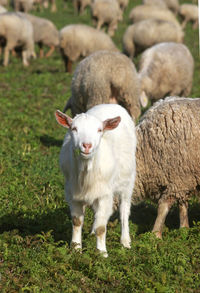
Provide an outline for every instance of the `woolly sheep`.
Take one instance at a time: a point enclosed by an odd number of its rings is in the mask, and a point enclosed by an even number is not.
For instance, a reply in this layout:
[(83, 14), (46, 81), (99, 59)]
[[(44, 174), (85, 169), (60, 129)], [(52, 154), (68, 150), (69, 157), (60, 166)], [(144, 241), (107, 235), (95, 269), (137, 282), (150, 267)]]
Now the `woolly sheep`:
[(91, 6), (92, 2), (92, 0), (73, 0), (73, 3), (75, 11), (79, 14), (82, 14), (86, 8), (87, 6)]
[(118, 105), (105, 104), (95, 106), (85, 113), (79, 114), (73, 119), (59, 111), (56, 112), (56, 118), (59, 124), (69, 129), (69, 132), (66, 134), (60, 155), (60, 163), (61, 169), (65, 177), (65, 194), (71, 210), (73, 232), (72, 233), (72, 242), (78, 248), (82, 248), (81, 237), (81, 233), (84, 217), (84, 211), (86, 205), (92, 206), (95, 214), (95, 219), (92, 231), (96, 233), (97, 243), (97, 248), (106, 258), (107, 254), (105, 239), (106, 237), (106, 225), (113, 211), (113, 197), (118, 196), (120, 201), (121, 237), (121, 242), (124, 247), (130, 248), (131, 240), (129, 234), (129, 229), (128, 220), (130, 212), (131, 199), (136, 171), (135, 164), (135, 158), (136, 140), (134, 123), (125, 109)]
[(95, 0), (91, 6), (91, 11), (93, 20), (97, 23), (96, 27), (99, 31), (103, 25), (106, 24), (108, 25), (108, 35), (113, 36), (116, 29), (117, 29), (118, 23), (118, 22), (122, 20), (122, 12), (117, 1), (118, 0)]
[(90, 108), (98, 104), (107, 103), (114, 103), (122, 105), (127, 110), (134, 120), (139, 117), (140, 113), (141, 113), (139, 100), (140, 96), (140, 86), (138, 76), (134, 65), (129, 58), (122, 54), (121, 53), (105, 51), (99, 51), (92, 54), (79, 63), (72, 78), (71, 89), (71, 97), (65, 107), (64, 112), (70, 107), (73, 116), (86, 111)]
[(193, 23), (193, 27), (194, 29), (198, 27), (198, 5), (192, 4), (182, 4), (180, 7), (179, 13), (184, 19), (182, 23), (182, 27), (185, 28), (186, 24), (190, 21), (194, 22)]
[(158, 211), (156, 220), (153, 229), (157, 237), (161, 238), (163, 226), (167, 215), (172, 205), (178, 201), (180, 212), (180, 227), (189, 227), (187, 212), (188, 200), (194, 193), (199, 195), (200, 185), (200, 151), (199, 147), (200, 143), (200, 98), (190, 99), (192, 98), (169, 97), (164, 100), (160, 100), (156, 103), (144, 114), (136, 128), (137, 143), (136, 156), (136, 178), (132, 201), (134, 204), (145, 199), (150, 199), (158, 204)]
[(158, 6), (162, 8), (167, 8), (167, 5), (165, 1), (163, 0), (144, 0), (141, 2), (145, 5), (151, 5)]
[(32, 15), (30, 14), (23, 14), (32, 24), (33, 25), (34, 37), (34, 41), (39, 45), (40, 49), (40, 57), (44, 57), (43, 49), (43, 45), (50, 47), (50, 50), (46, 53), (46, 57), (47, 57), (51, 56), (55, 49), (55, 47), (59, 47), (59, 33), (57, 29), (54, 24), (50, 20)]
[(21, 11), (26, 13), (30, 11), (31, 9), (32, 11), (33, 5), (33, 0), (13, 0), (14, 7), (15, 11)]
[(35, 57), (34, 46), (33, 33), (33, 29), (32, 25), (29, 20), (22, 16), (16, 13), (8, 12), (0, 14), (0, 39), (1, 45), (5, 46), (4, 52), (4, 56), (3, 65), (7, 67), (9, 60), (9, 55), (12, 50), (20, 47), (22, 51), (22, 57), (24, 67), (29, 65), (28, 60), (31, 57)]
[(187, 96), (190, 94), (193, 80), (194, 62), (193, 58), (188, 48), (184, 44), (170, 43), (161, 43), (153, 46), (142, 53), (141, 58), (139, 64), (139, 77), (141, 84), (141, 97), (149, 98), (150, 100), (154, 101), (164, 97), (168, 95), (172, 95)]
[(96, 51), (102, 50), (117, 51), (119, 50), (117, 48), (110, 37), (106, 34), (92, 27), (86, 25), (80, 24), (76, 24), (72, 25), (68, 25), (61, 29), (60, 34), (60, 44), (61, 54), (65, 63), (65, 67), (67, 72), (72, 72), (72, 63), (76, 61), (81, 57), (85, 57)]
[(166, 9), (153, 5), (138, 5), (132, 9), (129, 15), (129, 18), (132, 23), (135, 23), (146, 19), (153, 18), (164, 20), (172, 22), (177, 26), (180, 27), (180, 25), (175, 16), (170, 10)]
[(123, 52), (132, 59), (136, 52), (136, 54), (158, 43), (165, 42), (177, 42), (179, 43), (183, 41), (184, 34), (181, 28), (176, 26), (172, 22), (156, 19), (148, 19), (139, 22), (132, 25), (128, 26), (123, 36)]

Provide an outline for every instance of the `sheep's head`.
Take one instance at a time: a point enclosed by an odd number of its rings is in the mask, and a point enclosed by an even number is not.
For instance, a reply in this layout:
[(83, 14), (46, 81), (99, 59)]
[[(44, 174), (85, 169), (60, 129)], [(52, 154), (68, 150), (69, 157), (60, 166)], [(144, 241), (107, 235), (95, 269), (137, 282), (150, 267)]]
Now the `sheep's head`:
[(122, 119), (118, 116), (114, 118), (108, 119), (103, 122), (91, 115), (83, 113), (75, 116), (73, 119), (61, 112), (62, 111), (56, 110), (55, 114), (57, 122), (64, 127), (69, 128), (73, 144), (74, 152), (76, 156), (80, 156), (84, 159), (90, 159), (96, 152), (98, 148), (102, 136), (105, 131), (115, 129)]

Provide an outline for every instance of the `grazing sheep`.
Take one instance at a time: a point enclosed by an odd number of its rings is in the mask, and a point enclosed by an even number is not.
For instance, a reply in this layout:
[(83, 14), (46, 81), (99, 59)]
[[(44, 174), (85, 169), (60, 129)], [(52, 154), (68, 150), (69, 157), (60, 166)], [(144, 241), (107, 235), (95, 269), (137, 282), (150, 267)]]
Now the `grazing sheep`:
[(144, 0), (141, 2), (145, 5), (151, 5), (163, 8), (167, 8), (167, 5), (165, 1), (163, 0)]
[(118, 23), (118, 22), (122, 20), (122, 12), (117, 1), (118, 0), (95, 0), (92, 5), (91, 7), (93, 20), (97, 23), (96, 26), (99, 31), (103, 25), (106, 24), (108, 25), (108, 35), (113, 36), (116, 29), (117, 29)]
[(182, 4), (180, 7), (179, 13), (184, 19), (182, 23), (182, 28), (185, 28), (186, 24), (190, 21), (194, 22), (193, 23), (193, 29), (196, 29), (198, 26), (198, 5), (192, 4)]
[(174, 23), (176, 26), (180, 27), (180, 25), (175, 16), (170, 10), (162, 8), (157, 6), (149, 5), (138, 5), (132, 9), (129, 15), (129, 18), (132, 23), (134, 23), (147, 19), (152, 18), (169, 21)]
[(129, 229), (128, 220), (130, 212), (131, 199), (136, 171), (135, 164), (135, 158), (136, 140), (134, 124), (130, 116), (124, 108), (118, 105), (105, 104), (95, 106), (85, 113), (79, 114), (73, 119), (59, 111), (56, 111), (56, 118), (59, 124), (70, 129), (66, 136), (60, 154), (60, 163), (61, 169), (65, 177), (65, 194), (71, 210), (73, 232), (72, 233), (72, 242), (78, 248), (82, 248), (81, 237), (81, 233), (84, 217), (84, 211), (86, 205), (92, 206), (95, 214), (95, 219), (92, 231), (96, 233), (97, 243), (97, 249), (107, 258), (107, 253), (105, 240), (107, 223), (113, 211), (113, 197), (118, 196), (120, 201), (121, 237), (121, 242), (124, 247), (130, 248), (131, 240), (129, 234)]
[(73, 0), (73, 2), (74, 8), (77, 14), (82, 14), (86, 8), (87, 6), (91, 6), (92, 0)]
[(200, 183), (200, 124), (200, 98), (191, 99), (191, 98), (168, 97), (164, 100), (161, 100), (156, 103), (144, 114), (136, 128), (137, 141), (136, 158), (136, 167), (137, 171), (135, 185), (132, 200), (134, 204), (139, 200), (150, 199), (158, 204), (158, 214), (153, 229), (157, 237), (162, 238), (162, 229), (167, 215), (172, 205), (178, 201), (180, 212), (180, 227), (189, 227), (187, 214), (188, 198), (197, 193), (199, 197)]
[(33, 32), (33, 28), (31, 22), (27, 19), (21, 15), (16, 13), (8, 12), (0, 14), (0, 43), (1, 47), (5, 47), (4, 50), (4, 55), (3, 66), (7, 66), (9, 62), (9, 57), (10, 51), (21, 48), (22, 52), (23, 66), (29, 66), (28, 60), (31, 56), (35, 57), (34, 47)]
[(60, 44), (61, 54), (65, 63), (65, 67), (67, 72), (72, 72), (72, 63), (76, 61), (81, 57), (85, 57), (96, 51), (102, 50), (117, 51), (119, 50), (117, 48), (110, 37), (106, 34), (92, 27), (86, 25), (80, 24), (76, 24), (72, 25), (68, 25), (61, 29), (60, 34)]
[(33, 0), (13, 0), (14, 7), (15, 11), (21, 11), (26, 13), (33, 9)]
[(123, 52), (132, 59), (136, 52), (136, 54), (158, 43), (165, 42), (177, 42), (179, 43), (183, 41), (184, 34), (181, 28), (177, 26), (171, 22), (163, 20), (155, 19), (148, 19), (136, 23), (132, 25), (128, 26), (123, 36)]
[(35, 43), (37, 43), (40, 48), (40, 57), (42, 58), (44, 55), (43, 49), (43, 45), (50, 47), (50, 50), (46, 53), (46, 57), (47, 57), (51, 56), (55, 49), (55, 48), (59, 46), (59, 33), (57, 29), (54, 24), (50, 20), (32, 15), (30, 14), (22, 14), (32, 23), (33, 27), (34, 35), (34, 39)]
[(172, 95), (187, 96), (190, 94), (193, 80), (194, 62), (193, 58), (189, 50), (186, 46), (182, 44), (172, 43), (160, 43), (146, 50), (141, 56), (139, 64), (139, 76), (141, 84), (141, 96), (154, 101), (164, 97), (168, 95)]
[(141, 113), (139, 100), (140, 96), (140, 86), (138, 76), (134, 65), (129, 58), (122, 54), (121, 53), (105, 51), (99, 51), (92, 54), (79, 63), (72, 79), (71, 89), (72, 95), (65, 107), (64, 112), (70, 108), (73, 116), (86, 111), (90, 108), (98, 104), (109, 103), (113, 103), (122, 105), (127, 110), (134, 120), (139, 117), (140, 113)]

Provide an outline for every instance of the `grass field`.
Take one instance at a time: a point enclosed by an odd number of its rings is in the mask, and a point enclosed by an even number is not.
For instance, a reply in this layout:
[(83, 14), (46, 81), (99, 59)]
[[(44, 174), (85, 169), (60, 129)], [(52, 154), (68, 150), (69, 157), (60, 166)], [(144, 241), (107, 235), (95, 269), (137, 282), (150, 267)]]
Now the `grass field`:
[[(74, 252), (70, 247), (71, 229), (71, 223), (69, 209), (64, 199), (63, 177), (59, 169), (58, 158), (60, 149), (65, 132), (63, 128), (59, 127), (54, 118), (55, 109), (63, 109), (65, 102), (70, 96), (70, 86), (72, 75), (64, 72), (64, 66), (58, 50), (51, 58), (33, 60), (29, 68), (23, 68), (21, 61), (13, 56), (7, 69), (0, 65), (0, 119), (1, 123), (0, 132), (0, 209), (0, 292), (6, 293), (23, 292), (42, 292), (46, 293), (55, 292), (110, 292), (147, 292), (180, 293), (200, 292), (200, 206), (197, 200), (192, 200), (189, 205), (190, 229), (177, 229), (179, 224), (177, 207), (173, 208), (167, 219), (163, 235), (163, 240), (157, 240), (151, 232), (156, 215), (156, 206), (146, 202), (132, 208), (132, 213), (130, 219), (130, 228), (132, 240), (132, 248), (128, 250), (122, 248), (120, 244), (120, 227), (117, 215), (113, 216), (108, 224), (107, 245), (109, 255), (107, 259), (102, 258), (95, 249), (96, 245), (95, 237), (90, 235), (93, 216), (91, 210), (87, 209), (83, 233), (83, 253)], [(92, 24), (88, 10), (80, 18), (74, 14), (72, 3), (57, 0), (58, 12), (53, 14), (48, 10), (34, 14), (51, 19), (59, 29), (70, 23), (79, 23)], [(185, 43), (190, 49), (195, 59), (195, 69), (194, 82), (191, 97), (200, 97), (200, 64), (198, 44), (198, 30), (193, 30), (189, 23), (186, 28)], [(141, 2), (130, 0), (124, 19), (113, 39), (121, 50), (121, 42), (123, 33), (128, 24), (128, 15), (132, 7)]]

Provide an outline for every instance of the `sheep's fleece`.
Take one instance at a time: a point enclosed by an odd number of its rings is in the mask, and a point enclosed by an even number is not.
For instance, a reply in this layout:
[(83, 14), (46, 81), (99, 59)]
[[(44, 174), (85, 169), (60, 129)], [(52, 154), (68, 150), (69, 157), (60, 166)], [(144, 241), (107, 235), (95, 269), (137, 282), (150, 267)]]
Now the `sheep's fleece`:
[(71, 89), (72, 95), (64, 110), (65, 111), (70, 107), (73, 116), (82, 112), (84, 112), (95, 105), (105, 103), (117, 103), (123, 106), (131, 115), (133, 119), (138, 118), (141, 112), (139, 100), (140, 96), (140, 86), (138, 76), (134, 65), (130, 59), (123, 54), (117, 52), (105, 51), (99, 51), (92, 54), (79, 63), (75, 71), (72, 81)]
[(135, 204), (137, 200), (150, 199), (159, 204), (158, 211), (158, 216), (153, 231), (158, 232), (157, 236), (160, 237), (165, 218), (171, 206), (174, 202), (178, 201), (180, 209), (180, 227), (188, 227), (187, 214), (187, 202), (190, 197), (196, 193), (199, 197), (200, 185), (200, 98), (192, 98), (169, 97), (164, 100), (160, 100), (156, 103), (144, 114), (136, 128), (137, 141), (136, 160), (137, 171), (135, 185), (132, 200)]

